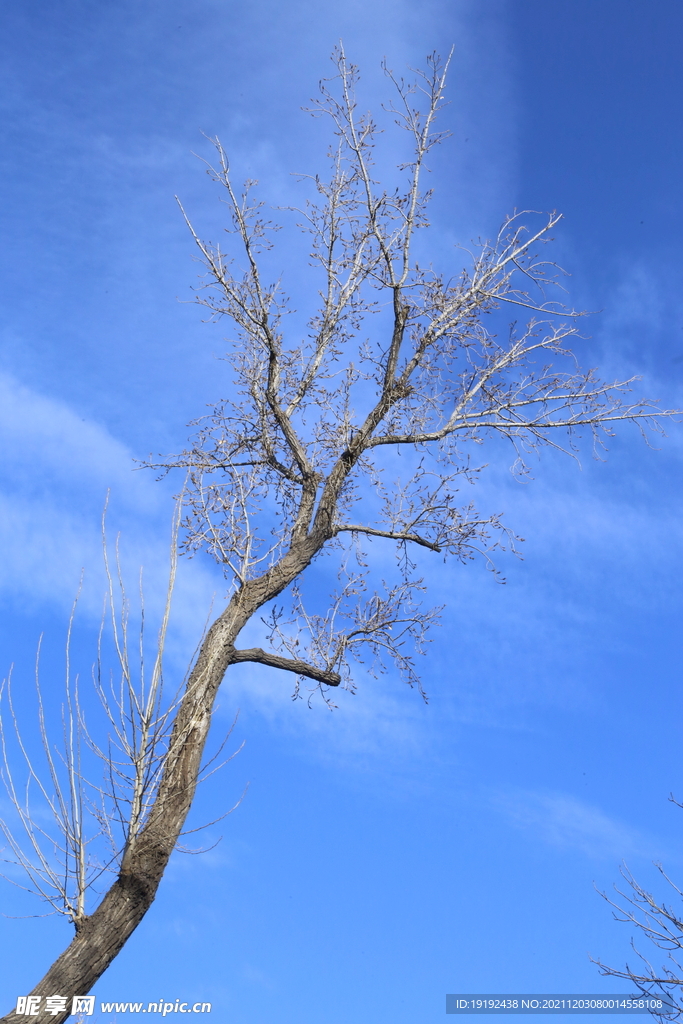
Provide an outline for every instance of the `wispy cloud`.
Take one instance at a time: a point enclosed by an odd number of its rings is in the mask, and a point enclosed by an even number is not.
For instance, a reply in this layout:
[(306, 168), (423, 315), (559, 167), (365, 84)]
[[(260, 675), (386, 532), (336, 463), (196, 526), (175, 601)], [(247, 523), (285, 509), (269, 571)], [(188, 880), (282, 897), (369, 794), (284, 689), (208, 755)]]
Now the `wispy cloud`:
[(491, 800), (492, 805), (516, 827), (553, 846), (578, 850), (591, 857), (624, 859), (631, 856), (652, 858), (662, 856), (662, 852), (654, 839), (645, 835), (633, 825), (618, 820), (597, 807), (568, 794), (516, 790), (496, 793)]
[(138, 502), (144, 497), (145, 506), (150, 504), (149, 490), (142, 481), (134, 476), (131, 456), (126, 447), (110, 435), (103, 427), (81, 416), (65, 402), (34, 391), (4, 372), (0, 377), (0, 438), (2, 442), (4, 489), (10, 484), (34, 490), (41, 490), (53, 482), (87, 481), (88, 486), (121, 486), (125, 493)]
[[(0, 545), (4, 554), (0, 566), (0, 595), (33, 608), (43, 605), (64, 614), (72, 604), (82, 569), (86, 572), (80, 612), (100, 618), (104, 588), (101, 518), (108, 491), (111, 495), (108, 538), (112, 545), (120, 531), (122, 572), (133, 597), (137, 593), (140, 568), (144, 565), (146, 602), (151, 614), (158, 611), (166, 595), (170, 552), (172, 503), (168, 487), (159, 487), (151, 475), (134, 472), (132, 453), (102, 426), (80, 415), (65, 402), (37, 393), (8, 375), (0, 375), (0, 446), (3, 462), (0, 483)], [(180, 633), (198, 639), (213, 594), (221, 582), (199, 562), (181, 566), (175, 598)]]

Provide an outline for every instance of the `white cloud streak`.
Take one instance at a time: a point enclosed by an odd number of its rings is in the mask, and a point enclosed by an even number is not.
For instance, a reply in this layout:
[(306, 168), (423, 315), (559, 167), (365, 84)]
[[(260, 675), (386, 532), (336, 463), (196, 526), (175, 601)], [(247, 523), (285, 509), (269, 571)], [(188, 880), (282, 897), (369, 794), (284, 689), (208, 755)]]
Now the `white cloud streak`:
[(589, 857), (598, 858), (662, 857), (662, 852), (655, 840), (643, 834), (638, 828), (609, 815), (599, 808), (568, 794), (516, 790), (496, 793), (490, 803), (516, 827), (547, 844), (559, 848), (578, 850)]
[[(102, 426), (79, 415), (63, 401), (37, 393), (5, 373), (0, 376), (0, 446), (3, 452), (2, 478), (0, 482), (0, 544), (4, 555), (0, 565), (0, 596), (34, 610), (42, 606), (65, 616), (73, 601), (82, 569), (86, 579), (79, 610), (91, 620), (100, 618), (105, 585), (103, 571), (101, 518), (107, 493), (111, 491), (111, 511), (108, 515), (108, 541), (111, 547), (120, 531), (123, 574), (132, 597), (137, 594), (140, 566), (144, 566), (146, 603), (151, 613), (159, 612), (167, 591), (172, 507), (168, 487), (158, 486), (151, 474), (135, 473), (132, 453)], [(198, 562), (181, 564), (175, 598), (177, 633), (197, 642), (218, 580)]]

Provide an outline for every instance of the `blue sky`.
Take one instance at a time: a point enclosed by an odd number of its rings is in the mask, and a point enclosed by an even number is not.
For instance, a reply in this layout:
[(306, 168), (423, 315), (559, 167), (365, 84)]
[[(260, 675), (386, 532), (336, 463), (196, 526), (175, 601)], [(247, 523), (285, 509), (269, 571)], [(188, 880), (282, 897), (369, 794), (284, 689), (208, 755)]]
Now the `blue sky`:
[[(0, 578), (2, 675), (12, 662), (22, 705), (31, 683), (37, 638), (44, 632), (43, 685), (58, 694), (67, 619), (82, 567), (86, 575), (75, 648), (87, 675), (101, 606), (100, 515), (110, 488), (110, 530), (121, 532), (124, 569), (134, 580), (143, 563), (149, 607), (158, 611), (167, 560), (172, 488), (132, 469), (132, 459), (183, 445), (186, 423), (220, 394), (222, 332), (189, 301), (198, 270), (174, 194), (209, 235), (221, 209), (195, 155), (208, 153), (201, 131), (221, 136), (239, 177), (256, 177), (273, 207), (295, 200), (295, 172), (321, 167), (326, 139), (321, 124), (303, 113), (339, 37), (363, 71), (368, 106), (382, 103), (381, 57), (398, 70), (456, 46), (445, 122), (454, 135), (433, 159), (433, 259), (447, 270), (456, 243), (491, 234), (512, 208), (563, 211), (556, 247), (574, 305), (594, 311), (578, 354), (608, 377), (642, 374), (641, 391), (671, 407), (683, 407), (683, 310), (681, 306), (681, 5), (674, 0), (471, 0), (310, 2), (133, 0), (33, 2), (4, 6), (0, 18), (2, 245), (0, 283)], [(213, 1002), (213, 1019), (241, 1024), (425, 1024), (442, 1018), (446, 991), (620, 991), (588, 961), (589, 952), (619, 967), (629, 956), (629, 928), (614, 922), (592, 887), (610, 888), (623, 859), (644, 883), (655, 885), (653, 860), (683, 880), (682, 814), (666, 800), (671, 791), (683, 797), (680, 762), (681, 428), (674, 425), (653, 451), (630, 429), (619, 431), (604, 462), (544, 457), (525, 486), (512, 479), (503, 452), (493, 450), (476, 499), (525, 538), (523, 561), (502, 557), (503, 588), (479, 565), (430, 568), (430, 592), (447, 609), (423, 667), (429, 706), (391, 675), (362, 682), (356, 697), (342, 693), (337, 712), (292, 701), (288, 680), (241, 665), (225, 682), (215, 725), (220, 735), (240, 709), (233, 745), (245, 747), (199, 794), (194, 823), (214, 819), (248, 791), (236, 811), (207, 834), (223, 842), (201, 857), (175, 855), (151, 912), (94, 991), (104, 1000), (200, 999)], [(6, 884), (2, 887), (3, 1004), (30, 989), (71, 936), (69, 925), (53, 918), (13, 918), (43, 910)], [(182, 565), (169, 656), (181, 675), (220, 583), (207, 561)], [(283, 260), (284, 271), (300, 289), (300, 271)]]

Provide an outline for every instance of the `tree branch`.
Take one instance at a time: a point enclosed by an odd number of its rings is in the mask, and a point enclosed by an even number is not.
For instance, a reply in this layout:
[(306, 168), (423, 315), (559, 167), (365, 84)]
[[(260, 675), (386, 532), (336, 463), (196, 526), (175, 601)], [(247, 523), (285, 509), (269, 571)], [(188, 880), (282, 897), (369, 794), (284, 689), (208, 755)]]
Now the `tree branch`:
[(233, 663), (250, 662), (262, 664), (307, 677), (330, 686), (338, 686), (341, 681), (341, 676), (335, 672), (320, 669), (301, 660), (283, 657), (264, 650), (260, 648), (250, 648), (252, 649), (234, 650), (232, 658)]
[(355, 524), (351, 525), (342, 525), (335, 527), (334, 533), (347, 532), (358, 533), (370, 536), (375, 536), (390, 539), (396, 541), (410, 541), (438, 553), (442, 550), (441, 546), (426, 539), (416, 534), (408, 532), (398, 532), (382, 530), (362, 525)]

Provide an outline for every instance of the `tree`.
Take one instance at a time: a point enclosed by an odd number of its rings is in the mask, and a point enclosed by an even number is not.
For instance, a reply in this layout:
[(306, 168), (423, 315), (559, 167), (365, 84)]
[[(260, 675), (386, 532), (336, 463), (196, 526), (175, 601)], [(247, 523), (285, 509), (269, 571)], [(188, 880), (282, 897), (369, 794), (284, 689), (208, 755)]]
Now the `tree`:
[[(507, 218), (498, 236), (442, 275), (414, 258), (415, 233), (424, 228), (430, 195), (421, 184), (428, 152), (446, 137), (434, 127), (443, 99), (446, 68), (434, 55), (412, 83), (385, 72), (394, 89), (393, 121), (408, 134), (413, 154), (401, 167), (403, 188), (381, 188), (373, 177), (373, 155), (379, 129), (355, 102), (356, 71), (340, 48), (334, 55), (336, 77), (321, 83), (321, 95), (311, 112), (332, 118), (329, 178), (301, 176), (310, 196), (295, 214), (310, 242), (311, 275), (318, 301), (303, 340), (290, 340), (285, 318), (291, 308), (278, 280), (266, 278), (273, 229), (253, 196), (254, 181), (235, 191), (225, 152), (216, 138), (217, 163), (208, 172), (221, 188), (231, 217), (228, 249), (203, 241), (186, 217), (206, 272), (197, 299), (217, 319), (227, 318), (235, 332), (228, 357), (233, 375), (230, 395), (201, 420), (188, 448), (177, 455), (147, 463), (165, 473), (179, 468), (187, 475), (180, 500), (184, 552), (208, 551), (224, 570), (230, 588), (225, 606), (203, 637), (181, 693), (162, 711), (131, 685), (123, 655), (124, 695), (113, 710), (127, 721), (137, 739), (123, 743), (129, 787), (114, 881), (92, 913), (86, 913), (87, 872), (82, 838), (67, 846), (78, 877), (76, 900), (62, 906), (76, 927), (76, 936), (32, 992), (39, 996), (87, 994), (148, 911), (183, 828), (195, 793), (216, 696), (229, 666), (249, 661), (291, 673), (329, 695), (330, 687), (352, 687), (349, 661), (370, 658), (370, 672), (393, 662), (410, 685), (420, 686), (414, 657), (438, 611), (421, 606), (420, 558), (429, 553), (465, 562), (515, 542), (498, 515), (482, 515), (458, 498), (459, 485), (474, 482), (481, 468), (472, 461), (477, 446), (497, 437), (512, 444), (516, 470), (524, 473), (527, 455), (547, 445), (573, 454), (582, 429), (599, 445), (617, 421), (655, 427), (663, 415), (651, 402), (629, 399), (631, 380), (608, 383), (577, 368), (567, 347), (579, 314), (547, 297), (561, 271), (537, 255), (561, 217), (526, 214)], [(301, 577), (323, 551), (337, 559), (338, 586), (328, 603), (310, 606)], [(395, 576), (371, 587), (369, 553), (380, 540), (393, 545), (397, 556)], [(262, 647), (237, 648), (241, 632), (261, 619), (266, 625)], [(532, 317), (524, 328), (504, 323), (503, 309)], [(140, 745), (145, 728), (157, 745)], [(123, 799), (117, 790), (107, 796), (121, 808)], [(146, 768), (140, 750), (153, 750)]]
[[(644, 996), (661, 999), (663, 1004), (661, 1012), (650, 1011), (661, 1020), (679, 1020), (683, 1011), (683, 966), (681, 962), (683, 950), (683, 914), (672, 905), (658, 899), (640, 884), (624, 865), (621, 872), (627, 888), (623, 891), (615, 886), (616, 898), (612, 899), (605, 892), (600, 893), (612, 908), (615, 920), (632, 925), (648, 942), (665, 953), (664, 962), (659, 969), (639, 948), (632, 936), (631, 943), (632, 949), (640, 964), (634, 968), (627, 963), (623, 969), (606, 966), (600, 959), (594, 960), (603, 975), (627, 980)], [(667, 874), (661, 864), (656, 864), (659, 873), (677, 897), (683, 897), (683, 891)], [(683, 806), (671, 797), (672, 802)]]

